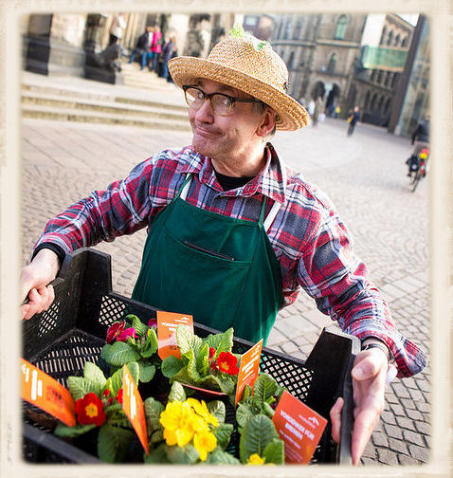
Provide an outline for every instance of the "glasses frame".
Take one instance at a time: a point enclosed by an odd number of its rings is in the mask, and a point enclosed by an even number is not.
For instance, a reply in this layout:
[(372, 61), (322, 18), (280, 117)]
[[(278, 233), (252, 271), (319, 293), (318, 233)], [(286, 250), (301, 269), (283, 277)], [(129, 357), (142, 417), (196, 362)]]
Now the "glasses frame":
[[(199, 105), (196, 109), (198, 110), (202, 105), (207, 98), (210, 103), (211, 108), (214, 113), (219, 116), (227, 116), (233, 114), (234, 112), (235, 103), (260, 103), (264, 104), (262, 101), (254, 98), (247, 99), (243, 99), (222, 93), (218, 92), (210, 93), (209, 94), (203, 91), (199, 86), (195, 85), (183, 85), (182, 88), (184, 92), (185, 100), (189, 107), (193, 107), (194, 102), (190, 103), (187, 96), (187, 90), (191, 88), (191, 89), (195, 89), (202, 93), (203, 98)], [(216, 113), (212, 100), (213, 97), (218, 95), (223, 96), (227, 98), (231, 101), (231, 105), (227, 113), (222, 114)]]

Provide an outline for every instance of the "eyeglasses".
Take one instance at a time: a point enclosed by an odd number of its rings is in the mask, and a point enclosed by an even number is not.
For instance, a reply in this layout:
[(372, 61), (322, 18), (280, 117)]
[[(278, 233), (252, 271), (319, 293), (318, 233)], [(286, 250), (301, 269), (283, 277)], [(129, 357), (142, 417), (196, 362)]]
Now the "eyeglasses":
[(208, 94), (196, 86), (184, 85), (182, 87), (184, 91), (186, 101), (189, 106), (197, 110), (201, 107), (205, 99), (208, 99), (214, 114), (221, 116), (226, 116), (232, 114), (236, 103), (262, 103), (261, 101), (254, 98), (248, 99), (242, 99), (221, 93), (214, 93)]

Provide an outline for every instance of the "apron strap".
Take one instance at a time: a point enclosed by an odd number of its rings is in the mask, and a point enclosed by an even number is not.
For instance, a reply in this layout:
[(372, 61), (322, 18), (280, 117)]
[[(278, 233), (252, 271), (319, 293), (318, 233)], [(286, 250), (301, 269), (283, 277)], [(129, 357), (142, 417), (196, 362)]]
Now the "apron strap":
[[(280, 209), (281, 205), (282, 204), (276, 201), (275, 201), (273, 206), (272, 207), (263, 224), (263, 226), (266, 232), (269, 230), (276, 216)], [(264, 206), (266, 202), (265, 200), (264, 204)]]
[(183, 184), (176, 197), (176, 198), (180, 197), (181, 199), (186, 200), (192, 176), (192, 174), (188, 174)]

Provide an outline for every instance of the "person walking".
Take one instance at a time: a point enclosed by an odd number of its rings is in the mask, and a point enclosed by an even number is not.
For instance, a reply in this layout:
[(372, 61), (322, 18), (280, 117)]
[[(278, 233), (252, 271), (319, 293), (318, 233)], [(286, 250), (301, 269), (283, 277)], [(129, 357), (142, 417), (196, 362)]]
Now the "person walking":
[(355, 106), (352, 113), (349, 116), (347, 120), (349, 124), (347, 132), (347, 136), (351, 136), (353, 133), (356, 125), (360, 118), (360, 114), (359, 107)]
[(175, 35), (171, 35), (168, 40), (165, 44), (162, 50), (163, 70), (162, 77), (169, 82), (173, 81), (172, 80), (168, 68), (168, 63), (173, 56), (176, 50), (176, 39)]
[(322, 112), (322, 100), (320, 96), (318, 96), (315, 100), (314, 105), (314, 109), (312, 117), (312, 124), (313, 126), (317, 126), (320, 116)]
[(159, 61), (162, 49), (161, 40), (162, 42), (162, 34), (158, 25), (157, 24), (154, 28), (153, 34), (151, 42), (150, 51), (152, 54), (152, 65), (149, 71), (155, 71), (157, 75), (159, 73), (158, 69)]
[(148, 64), (149, 59), (148, 58), (152, 32), (152, 27), (148, 26), (143, 34), (139, 36), (138, 41), (137, 39), (136, 47), (133, 49), (129, 59), (129, 65), (133, 62), (137, 53), (140, 57), (141, 70), (143, 70)]
[[(350, 233), (328, 197), (286, 166), (270, 141), (276, 130), (295, 131), (310, 123), (306, 109), (285, 92), (289, 74), (284, 62), (268, 43), (237, 31), (217, 44), (206, 59), (184, 56), (171, 59), (168, 64), (174, 82), (184, 93), (193, 134), (190, 146), (162, 150), (135, 166), (127, 177), (113, 182), (104, 190), (97, 190), (48, 222), (34, 249), (31, 262), (22, 270), (20, 282), (23, 297), (30, 300), (20, 308), (24, 320), (49, 307), (54, 297), (51, 281), (55, 278), (64, 257), (76, 249), (148, 228), (139, 275), (131, 297), (160, 309), (191, 314), (198, 323), (223, 331), (232, 326), (236, 336), (254, 342), (267, 340), (279, 310), (294, 302), (301, 288), (315, 300), (320, 310), (338, 322), (343, 331), (354, 335), (361, 341), (362, 349), (355, 357), (351, 375), (354, 398), (354, 421), (351, 450), (353, 463), (357, 464), (384, 407), (386, 377), (397, 367), (399, 377), (411, 376), (424, 368), (427, 362), (423, 351), (398, 330), (382, 295), (369, 279), (366, 266), (353, 254)], [(330, 412), (333, 440), (339, 441), (343, 402), (341, 396), (333, 405)]]

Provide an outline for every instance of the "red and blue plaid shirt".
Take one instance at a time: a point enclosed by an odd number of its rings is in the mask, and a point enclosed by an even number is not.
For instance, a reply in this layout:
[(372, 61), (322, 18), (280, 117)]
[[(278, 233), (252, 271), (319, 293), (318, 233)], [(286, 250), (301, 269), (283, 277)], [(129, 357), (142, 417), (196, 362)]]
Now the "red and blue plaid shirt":
[(220, 214), (257, 222), (263, 201), (267, 196), (267, 214), (276, 200), (282, 204), (267, 234), (280, 265), (285, 306), (293, 303), (302, 287), (308, 295), (315, 299), (318, 309), (338, 322), (342, 330), (363, 339), (371, 336), (381, 339), (389, 348), (395, 360), (399, 376), (409, 376), (422, 370), (426, 364), (426, 356), (416, 345), (401, 335), (396, 329), (387, 306), (380, 293), (369, 281), (365, 265), (352, 252), (348, 231), (328, 198), (320, 191), (303, 180), (301, 176), (284, 167), (270, 143), (267, 148), (267, 163), (261, 173), (242, 187), (224, 192), (217, 180), (210, 159), (195, 152), (191, 146), (176, 150), (166, 150), (137, 165), (125, 179), (115, 181), (102, 191), (95, 191), (88, 197), (72, 205), (62, 214), (49, 221), (35, 248), (50, 242), (67, 253), (81, 247), (92, 246), (101, 241), (111, 241), (118, 236), (132, 233), (144, 227), (151, 227), (156, 214), (170, 203), (180, 189), (188, 173), (193, 175), (186, 200), (197, 207)]

